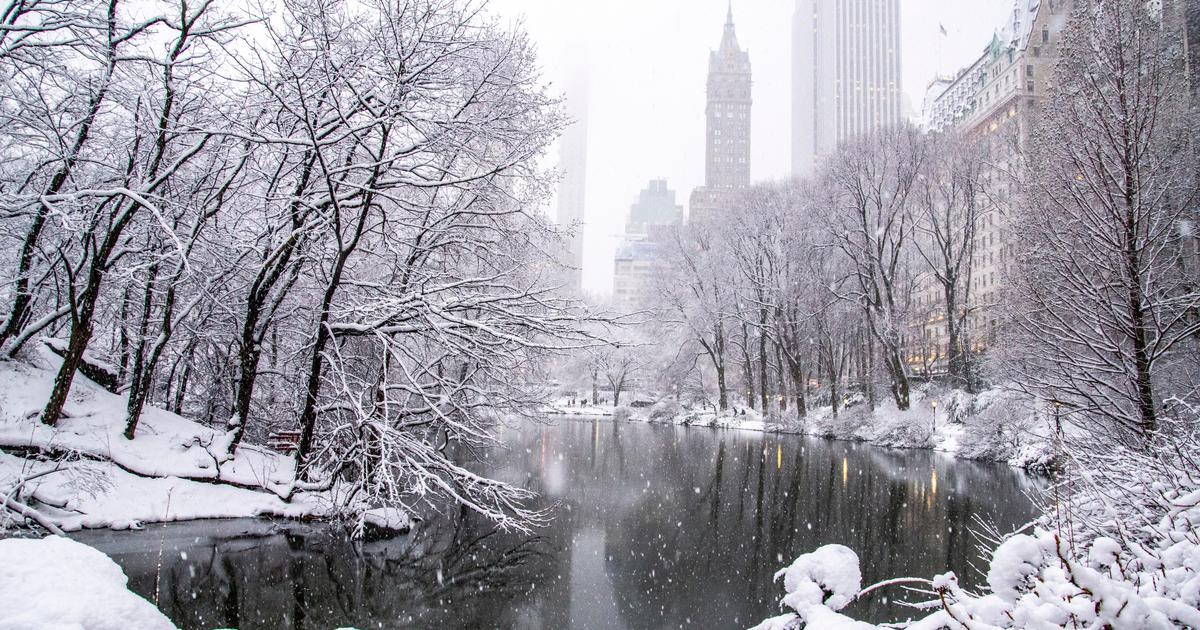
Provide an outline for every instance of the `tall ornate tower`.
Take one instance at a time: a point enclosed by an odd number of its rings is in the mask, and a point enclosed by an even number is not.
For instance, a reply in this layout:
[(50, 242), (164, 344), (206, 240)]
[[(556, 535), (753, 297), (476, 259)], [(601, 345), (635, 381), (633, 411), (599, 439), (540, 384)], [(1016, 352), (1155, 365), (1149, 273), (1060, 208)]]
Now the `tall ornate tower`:
[(741, 50), (738, 43), (730, 4), (720, 48), (710, 54), (707, 90), (706, 186), (715, 189), (736, 189), (748, 187), (750, 183), (751, 115), (751, 66), (748, 52)]
[(748, 52), (741, 49), (738, 43), (730, 4), (720, 48), (710, 54), (707, 88), (706, 172), (705, 185), (692, 190), (689, 207), (689, 223), (709, 222), (731, 211), (738, 196), (737, 192), (750, 186), (751, 152), (751, 66)]

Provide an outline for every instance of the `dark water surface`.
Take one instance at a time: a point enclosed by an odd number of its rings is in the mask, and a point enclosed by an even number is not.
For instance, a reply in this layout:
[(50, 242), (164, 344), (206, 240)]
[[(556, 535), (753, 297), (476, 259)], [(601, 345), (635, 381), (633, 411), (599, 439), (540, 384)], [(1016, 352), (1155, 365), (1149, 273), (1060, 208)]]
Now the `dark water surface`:
[[(76, 538), (109, 553), (129, 573), (131, 585), (185, 629), (470, 628), (562, 629), (746, 628), (777, 612), (781, 586), (772, 582), (772, 574), (800, 554), (827, 543), (845, 544), (860, 554), (865, 585), (885, 578), (956, 571), (967, 586), (978, 584), (978, 542), (969, 530), (980, 517), (1007, 531), (1030, 520), (1035, 512), (1026, 496), (1039, 482), (1006, 467), (958, 461), (930, 452), (885, 450), (851, 443), (749, 432), (564, 419), (548, 426), (529, 424), (503, 433), (508, 450), (489, 453), (477, 470), (538, 491), (556, 509), (553, 523), (531, 536), (493, 531), (484, 520), (457, 510), (432, 515), (417, 533), (384, 542), (354, 543), (331, 527), (251, 521), (219, 521), (150, 526), (143, 532), (82, 532)], [(905, 614), (884, 597), (857, 604), (856, 615), (879, 621)]]

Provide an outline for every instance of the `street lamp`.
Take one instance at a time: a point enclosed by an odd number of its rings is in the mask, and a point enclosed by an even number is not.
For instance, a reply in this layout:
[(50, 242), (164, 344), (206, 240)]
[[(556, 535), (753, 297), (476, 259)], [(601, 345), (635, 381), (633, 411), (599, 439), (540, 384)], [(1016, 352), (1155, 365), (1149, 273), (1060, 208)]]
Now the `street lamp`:
[(931, 403), (933, 415), (932, 424), (932, 429), (936, 434), (937, 414), (937, 408), (938, 402), (934, 399)]

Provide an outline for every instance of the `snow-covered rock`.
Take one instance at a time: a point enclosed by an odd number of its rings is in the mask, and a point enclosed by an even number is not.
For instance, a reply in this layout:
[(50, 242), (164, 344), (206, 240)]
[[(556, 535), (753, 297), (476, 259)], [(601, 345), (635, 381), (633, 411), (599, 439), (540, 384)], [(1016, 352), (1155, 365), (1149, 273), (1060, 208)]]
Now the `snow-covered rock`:
[(410, 531), (414, 524), (413, 518), (406, 511), (393, 507), (375, 508), (364, 511), (361, 516), (365, 534), (368, 539), (384, 538), (406, 533)]
[(176, 629), (175, 625), (149, 602), (126, 589), (127, 576), (110, 558), (89, 546), (61, 537), (52, 536), (44, 539), (0, 539), (0, 630), (161, 630)]

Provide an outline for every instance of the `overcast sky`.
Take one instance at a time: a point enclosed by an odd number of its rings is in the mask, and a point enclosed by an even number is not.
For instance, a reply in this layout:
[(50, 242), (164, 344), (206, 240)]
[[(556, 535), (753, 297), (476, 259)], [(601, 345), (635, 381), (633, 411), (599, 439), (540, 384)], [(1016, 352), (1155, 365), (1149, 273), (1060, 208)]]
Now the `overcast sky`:
[[(634, 198), (650, 179), (666, 178), (685, 209), (690, 191), (704, 182), (704, 93), (709, 51), (719, 44), (726, 11), (726, 0), (491, 0), (491, 10), (506, 20), (521, 21), (538, 46), (549, 84), (561, 92), (572, 58), (587, 55), (590, 87), (588, 171), (583, 286), (601, 295), (611, 292), (613, 251)], [(750, 54), (753, 70), (752, 178), (756, 181), (787, 177), (790, 167), (790, 70), (791, 24), (795, 0), (734, 0), (733, 7), (739, 42)], [(949, 73), (975, 59), (1011, 9), (1013, 0), (901, 0), (903, 89), (914, 111), (919, 109), (926, 85), (938, 73)]]

